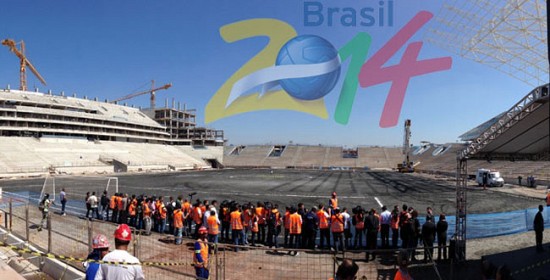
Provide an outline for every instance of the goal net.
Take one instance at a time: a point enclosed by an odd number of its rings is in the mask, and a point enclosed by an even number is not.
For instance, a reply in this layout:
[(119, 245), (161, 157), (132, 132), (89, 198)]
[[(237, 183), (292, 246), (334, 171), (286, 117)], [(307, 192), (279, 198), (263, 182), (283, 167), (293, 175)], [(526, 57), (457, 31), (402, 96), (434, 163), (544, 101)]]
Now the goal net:
[(45, 178), (40, 194), (39, 199), (40, 201), (47, 192), (51, 198), (50, 199), (57, 203), (60, 202), (59, 194), (64, 188), (68, 201), (79, 201), (84, 202), (87, 193), (92, 194), (94, 191), (98, 199), (104, 191), (108, 191), (109, 197), (112, 193), (119, 192), (118, 178), (116, 177), (77, 176), (65, 176), (59, 177), (53, 176), (49, 176)]

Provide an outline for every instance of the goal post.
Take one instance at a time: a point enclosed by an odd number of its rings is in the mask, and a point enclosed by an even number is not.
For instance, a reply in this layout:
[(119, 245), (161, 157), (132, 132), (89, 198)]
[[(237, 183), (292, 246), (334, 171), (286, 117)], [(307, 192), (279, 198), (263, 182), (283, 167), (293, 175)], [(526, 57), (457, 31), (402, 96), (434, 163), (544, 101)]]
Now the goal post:
[(84, 200), (88, 192), (90, 193), (95, 192), (96, 196), (100, 197), (104, 190), (110, 193), (114, 192), (119, 193), (119, 186), (118, 177), (83, 176), (47, 176), (44, 181), (38, 200), (42, 200), (45, 194), (48, 193), (52, 201), (56, 202), (60, 201), (59, 197), (59, 193), (64, 189), (71, 200), (79, 199)]

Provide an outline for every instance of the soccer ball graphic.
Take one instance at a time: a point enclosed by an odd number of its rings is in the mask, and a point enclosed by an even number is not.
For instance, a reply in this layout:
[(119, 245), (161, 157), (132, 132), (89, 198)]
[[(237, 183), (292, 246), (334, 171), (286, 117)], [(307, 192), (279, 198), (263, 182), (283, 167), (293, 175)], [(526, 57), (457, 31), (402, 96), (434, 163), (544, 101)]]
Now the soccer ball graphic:
[[(318, 36), (312, 35), (301, 35), (290, 40), (281, 48), (276, 59), (276, 65), (313, 64), (325, 62), (334, 59), (339, 53), (330, 42)], [(280, 84), (285, 91), (294, 98), (302, 100), (315, 100), (323, 97), (331, 91), (337, 83), (340, 73), (340, 66), (336, 69), (329, 73), (311, 77), (299, 78), (292, 78), (280, 80)]]

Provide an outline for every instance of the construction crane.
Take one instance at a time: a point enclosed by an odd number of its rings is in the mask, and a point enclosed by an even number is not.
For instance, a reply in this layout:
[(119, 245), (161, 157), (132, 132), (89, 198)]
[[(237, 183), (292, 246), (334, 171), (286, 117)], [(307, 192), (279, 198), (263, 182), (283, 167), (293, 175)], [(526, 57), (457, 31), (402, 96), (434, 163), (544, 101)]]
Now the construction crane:
[(130, 99), (141, 95), (150, 93), (151, 94), (150, 101), (150, 108), (153, 109), (155, 108), (155, 91), (160, 90), (165, 90), (171, 87), (172, 85), (171, 83), (163, 85), (162, 87), (154, 88), (154, 80), (152, 80), (152, 85), (150, 90), (148, 90), (140, 92), (130, 94), (112, 101), (110, 102), (113, 103)]
[[(20, 90), (27, 90), (26, 75), (26, 67), (28, 67), (32, 72), (40, 81), (42, 84), (46, 85), (45, 81), (28, 59), (26, 58), (25, 53), (25, 45), (23, 40), (18, 43), (11, 39), (4, 39), (1, 44), (7, 46), (10, 50), (12, 52), (20, 59)], [(21, 45), (18, 50), (17, 45)]]
[(404, 159), (402, 163), (399, 163), (397, 167), (398, 171), (403, 173), (410, 172), (414, 172), (414, 167), (413, 162), (410, 161), (410, 143), (411, 133), (410, 129), (411, 125), (411, 121), (410, 119), (406, 119), (404, 125), (404, 135), (403, 148), (402, 152), (404, 156)]

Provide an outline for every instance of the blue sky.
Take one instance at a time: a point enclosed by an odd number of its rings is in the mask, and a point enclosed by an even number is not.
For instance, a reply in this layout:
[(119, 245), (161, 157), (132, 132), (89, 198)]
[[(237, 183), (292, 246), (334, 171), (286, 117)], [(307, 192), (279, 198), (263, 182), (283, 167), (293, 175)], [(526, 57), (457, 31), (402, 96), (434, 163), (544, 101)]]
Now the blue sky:
[[(326, 39), (339, 49), (359, 32), (368, 32), (372, 38), (369, 58), (419, 11), (426, 10), (438, 15), (442, 1), (430, 0), (393, 0), (393, 26), (345, 27), (338, 23), (327, 27), (327, 21), (316, 27), (304, 26), (303, 0), (247, 0), (219, 1), (212, 0), (144, 1), (43, 1), (9, 0), (2, 2), (0, 13), (0, 37), (25, 41), (29, 58), (48, 83), (45, 87), (28, 71), (28, 88), (38, 87), (43, 93), (49, 89), (53, 91), (111, 100), (149, 87), (149, 80), (156, 79), (157, 85), (172, 82), (172, 89), (157, 92), (157, 105), (164, 105), (164, 98), (175, 99), (190, 108), (196, 108), (198, 125), (204, 126), (204, 108), (213, 95), (229, 77), (266, 44), (263, 38), (252, 38), (232, 43), (225, 43), (218, 32), (221, 26), (242, 20), (256, 18), (274, 18), (287, 22), (295, 28), (298, 34), (316, 34)], [(344, 126), (335, 122), (333, 116), (338, 98), (338, 90), (334, 90), (324, 98), (330, 118), (322, 119), (300, 112), (278, 110), (249, 112), (214, 121), (205, 126), (224, 130), (230, 144), (283, 144), (288, 143), (338, 145), (353, 147), (360, 145), (401, 145), (403, 137), (402, 125), (405, 119), (412, 119), (412, 143), (417, 144), (423, 140), (439, 143), (455, 142), (459, 135), (511, 107), (531, 90), (530, 86), (486, 66), (459, 57), (425, 42), (419, 56), (423, 59), (451, 56), (453, 60), (452, 69), (411, 78), (398, 124), (390, 128), (379, 128), (379, 121), (390, 83), (358, 89), (349, 123)], [(3, 46), (0, 50), (0, 86), (17, 88), (19, 82), (18, 59)], [(379, 1), (363, 0), (319, 0), (323, 6), (336, 8), (351, 7), (358, 10), (365, 7), (379, 8)], [(148, 108), (149, 96), (145, 95), (127, 102)], [(408, 42), (425, 40), (425, 26)], [(401, 57), (403, 47), (387, 64), (395, 64)], [(335, 88), (340, 89), (342, 78)]]

